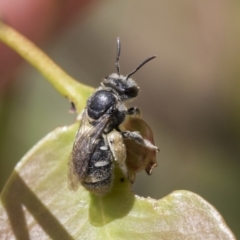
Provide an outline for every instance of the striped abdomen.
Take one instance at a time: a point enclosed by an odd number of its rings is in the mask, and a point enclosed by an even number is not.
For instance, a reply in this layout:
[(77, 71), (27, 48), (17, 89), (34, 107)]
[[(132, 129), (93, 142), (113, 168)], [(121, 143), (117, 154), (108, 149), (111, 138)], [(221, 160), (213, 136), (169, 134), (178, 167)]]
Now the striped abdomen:
[(112, 171), (113, 165), (112, 167), (113, 156), (109, 147), (104, 142), (104, 140), (102, 136), (98, 141), (99, 141), (88, 163), (88, 167), (85, 176), (82, 180), (82, 185), (90, 191), (98, 195), (104, 195), (110, 190), (112, 181)]

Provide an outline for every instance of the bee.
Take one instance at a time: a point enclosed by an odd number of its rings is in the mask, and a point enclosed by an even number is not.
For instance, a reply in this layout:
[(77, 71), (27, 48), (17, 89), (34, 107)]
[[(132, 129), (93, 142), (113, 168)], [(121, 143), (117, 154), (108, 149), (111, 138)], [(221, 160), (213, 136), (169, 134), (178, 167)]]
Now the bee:
[[(133, 141), (138, 145), (157, 153), (158, 149), (149, 139), (144, 139), (139, 132), (126, 130), (122, 131), (120, 127), (125, 120), (127, 116), (139, 116), (140, 111), (138, 107), (132, 107), (128, 109), (124, 102), (138, 96), (139, 90), (137, 83), (130, 77), (136, 72), (145, 64), (157, 56), (149, 57), (144, 61), (133, 71), (126, 76), (121, 75), (119, 62), (121, 49), (120, 39), (118, 37), (117, 42), (117, 52), (116, 63), (117, 73), (111, 74), (102, 80), (100, 87), (90, 96), (81, 117), (81, 123), (74, 142), (69, 164), (69, 187), (73, 190), (78, 190), (79, 183), (94, 194), (102, 196), (106, 194), (111, 188), (113, 176), (114, 160), (118, 163), (119, 166), (131, 182), (135, 180), (128, 171), (126, 162), (127, 156), (127, 151), (124, 143), (124, 139)], [(132, 174), (134, 176), (134, 170)]]

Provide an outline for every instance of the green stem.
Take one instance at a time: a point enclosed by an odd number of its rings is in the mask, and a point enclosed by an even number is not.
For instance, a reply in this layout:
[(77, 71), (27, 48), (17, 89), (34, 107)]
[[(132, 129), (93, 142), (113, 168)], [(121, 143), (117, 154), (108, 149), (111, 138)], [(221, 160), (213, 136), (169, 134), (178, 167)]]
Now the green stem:
[(4, 23), (0, 22), (0, 40), (15, 51), (20, 55), (34, 67), (54, 86), (59, 93), (66, 97), (75, 104), (78, 112), (79, 112), (84, 108), (86, 100), (93, 90), (91, 87), (81, 84), (71, 77), (65, 72), (55, 63), (42, 51), (35, 45), (30, 41), (22, 35)]

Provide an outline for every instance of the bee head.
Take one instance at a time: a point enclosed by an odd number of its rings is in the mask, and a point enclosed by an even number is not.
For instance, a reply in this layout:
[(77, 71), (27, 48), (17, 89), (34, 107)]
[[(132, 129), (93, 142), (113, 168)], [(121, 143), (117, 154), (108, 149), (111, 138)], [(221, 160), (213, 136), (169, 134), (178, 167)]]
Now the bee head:
[(131, 78), (130, 77), (136, 72), (144, 65), (151, 60), (157, 57), (153, 56), (148, 58), (139, 65), (136, 69), (131, 72), (126, 76), (121, 75), (120, 72), (120, 66), (119, 61), (120, 57), (121, 47), (120, 39), (118, 37), (117, 39), (117, 52), (116, 63), (117, 73), (114, 73), (105, 78), (102, 83), (104, 86), (109, 87), (115, 90), (119, 95), (121, 99), (121, 100), (125, 100), (133, 98), (137, 96), (139, 91), (139, 88), (135, 81)]
[(139, 91), (139, 88), (135, 81), (131, 78), (126, 78), (128, 77), (121, 75), (116, 74), (118, 73), (113, 73), (104, 79), (102, 83), (105, 86), (113, 89), (119, 94), (121, 101), (133, 98), (137, 96)]

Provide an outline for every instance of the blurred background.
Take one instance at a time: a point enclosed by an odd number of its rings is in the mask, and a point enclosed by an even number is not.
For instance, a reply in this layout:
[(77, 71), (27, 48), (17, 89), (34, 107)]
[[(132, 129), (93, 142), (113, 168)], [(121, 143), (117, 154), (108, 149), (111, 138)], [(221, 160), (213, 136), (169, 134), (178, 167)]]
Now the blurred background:
[[(127, 74), (149, 56), (157, 54), (157, 58), (146, 65), (133, 76), (141, 88), (140, 96), (129, 106), (139, 106), (142, 110), (144, 119), (148, 122), (155, 134), (155, 142), (161, 151), (158, 157), (158, 166), (150, 177), (144, 172), (138, 174), (133, 190), (137, 194), (154, 198), (161, 198), (175, 190), (189, 190), (197, 193), (217, 208), (236, 236), (240, 238), (240, 83), (240, 2), (232, 0), (220, 0), (204, 1), (196, 0), (176, 1), (160, 1), (154, 0), (147, 3), (143, 0), (121, 1), (94, 1), (85, 8), (83, 12), (76, 17), (71, 25), (42, 47), (47, 54), (71, 75), (83, 83), (96, 87), (105, 76), (115, 71), (116, 38), (121, 37), (122, 48), (120, 65), (122, 74)], [(0, 190), (3, 187), (13, 168), (20, 159), (33, 145), (56, 127), (73, 123), (75, 116), (68, 113), (70, 106), (67, 100), (58, 94), (41, 75), (26, 63), (18, 71), (17, 78), (0, 94)]]

